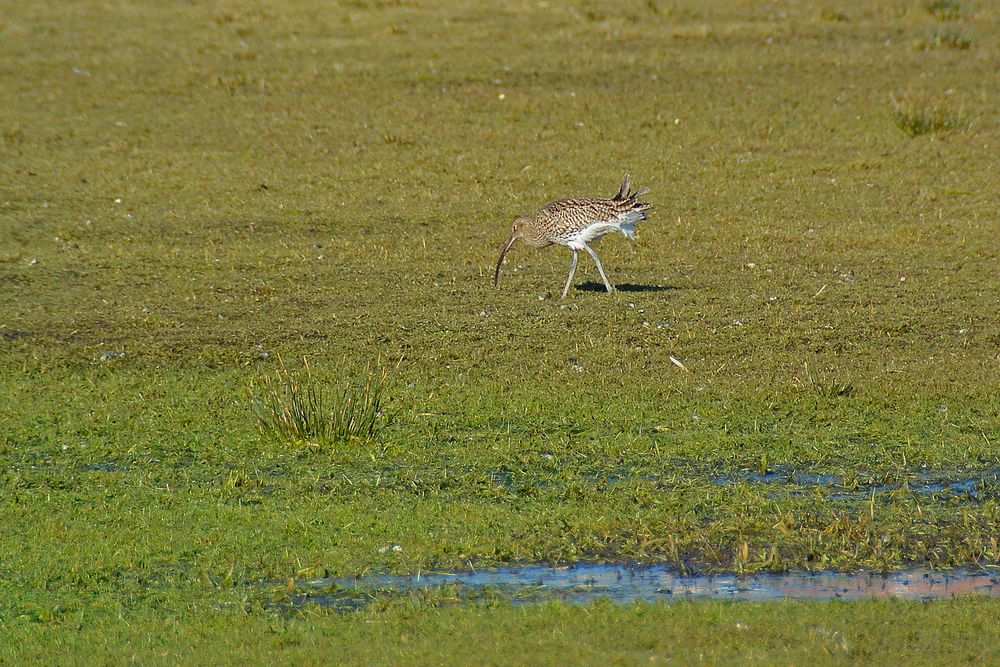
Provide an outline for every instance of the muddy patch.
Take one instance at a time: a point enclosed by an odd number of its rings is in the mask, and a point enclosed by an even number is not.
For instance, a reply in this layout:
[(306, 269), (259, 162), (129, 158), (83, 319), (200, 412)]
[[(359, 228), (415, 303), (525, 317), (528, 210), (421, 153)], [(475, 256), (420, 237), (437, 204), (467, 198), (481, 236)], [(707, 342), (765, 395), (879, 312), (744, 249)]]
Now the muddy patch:
[(115, 462), (107, 461), (108, 462), (91, 463), (80, 466), (80, 472), (97, 473), (127, 472), (129, 470)]
[(10, 329), (5, 329), (0, 332), (0, 339), (8, 341), (14, 341), (26, 338), (30, 336), (29, 332), (20, 330)]
[(733, 575), (684, 576), (663, 567), (631, 567), (623, 565), (586, 564), (569, 567), (524, 566), (481, 571), (432, 572), (411, 576), (373, 576), (356, 579), (322, 579), (298, 583), (289, 601), (293, 609), (312, 604), (344, 611), (355, 611), (378, 599), (415, 593), (426, 598), (463, 602), (494, 598), (506, 599), (517, 605), (556, 600), (572, 604), (587, 604), (603, 598), (623, 605), (639, 601), (652, 602), (692, 599), (708, 599), (759, 602), (790, 600), (852, 600), (889, 599), (926, 601), (972, 595), (1000, 598), (1000, 573), (962, 570), (944, 571), (914, 570), (890, 574), (858, 573), (766, 573), (745, 577)]

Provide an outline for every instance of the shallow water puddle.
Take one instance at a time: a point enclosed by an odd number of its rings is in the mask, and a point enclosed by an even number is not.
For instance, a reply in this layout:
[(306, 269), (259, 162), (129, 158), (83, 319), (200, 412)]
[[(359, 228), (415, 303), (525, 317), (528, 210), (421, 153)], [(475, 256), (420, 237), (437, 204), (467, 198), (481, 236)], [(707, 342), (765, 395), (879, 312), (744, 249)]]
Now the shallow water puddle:
[(737, 483), (775, 485), (793, 485), (805, 489), (818, 487), (830, 490), (830, 499), (848, 501), (862, 499), (874, 493), (878, 494), (891, 493), (905, 488), (913, 493), (926, 496), (930, 495), (972, 501), (985, 500), (991, 488), (995, 491), (1000, 482), (1000, 469), (994, 468), (965, 472), (934, 470), (921, 471), (904, 481), (879, 481), (878, 476), (870, 472), (859, 475), (861, 479), (850, 482), (838, 475), (800, 471), (786, 466), (778, 466), (763, 473), (744, 470), (733, 475), (713, 478), (712, 483), (718, 486), (728, 486)]
[(295, 605), (314, 604), (353, 610), (380, 596), (423, 591), (446, 590), (457, 591), (457, 597), (471, 599), (488, 593), (508, 598), (516, 605), (554, 600), (583, 605), (604, 597), (618, 603), (670, 601), (680, 599), (707, 599), (753, 601), (842, 599), (849, 600), (885, 598), (909, 600), (947, 599), (970, 594), (1000, 598), (1000, 574), (959, 570), (946, 572), (916, 570), (885, 575), (868, 573), (766, 573), (748, 577), (732, 575), (683, 576), (662, 567), (633, 568), (621, 565), (586, 564), (563, 568), (538, 566), (515, 567), (477, 572), (440, 572), (409, 576), (375, 576), (358, 579), (324, 579), (299, 583), (308, 593), (292, 598)]
[[(763, 472), (746, 469), (724, 469), (694, 465), (689, 462), (676, 461), (670, 464), (673, 470), (684, 470), (691, 474), (691, 479), (699, 477), (716, 486), (733, 486), (739, 484), (788, 487), (793, 495), (800, 495), (813, 489), (825, 489), (833, 501), (851, 502), (866, 501), (874, 494), (879, 496), (905, 490), (921, 496), (932, 496), (941, 500), (974, 503), (978, 503), (997, 496), (1000, 491), (1000, 468), (961, 471), (939, 470), (923, 470), (888, 480), (871, 471), (860, 471), (849, 479), (840, 475), (802, 470), (789, 466), (775, 466)], [(558, 491), (560, 482), (536, 475), (505, 470), (488, 470), (485, 479), (494, 486), (518, 492), (528, 488), (534, 488), (544, 491)], [(637, 474), (630, 470), (585, 472), (581, 477), (591, 484), (601, 487), (628, 483), (638, 480), (656, 484), (662, 479), (655, 474), (645, 473)]]

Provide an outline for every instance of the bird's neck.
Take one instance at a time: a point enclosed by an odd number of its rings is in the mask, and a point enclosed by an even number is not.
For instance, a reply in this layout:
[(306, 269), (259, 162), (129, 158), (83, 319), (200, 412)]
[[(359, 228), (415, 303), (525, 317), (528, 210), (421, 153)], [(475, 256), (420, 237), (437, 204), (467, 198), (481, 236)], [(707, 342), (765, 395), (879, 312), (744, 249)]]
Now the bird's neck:
[(534, 247), (539, 248), (549, 245), (553, 242), (548, 239), (544, 233), (534, 225), (531, 225), (524, 229), (522, 233), (522, 237), (525, 242)]

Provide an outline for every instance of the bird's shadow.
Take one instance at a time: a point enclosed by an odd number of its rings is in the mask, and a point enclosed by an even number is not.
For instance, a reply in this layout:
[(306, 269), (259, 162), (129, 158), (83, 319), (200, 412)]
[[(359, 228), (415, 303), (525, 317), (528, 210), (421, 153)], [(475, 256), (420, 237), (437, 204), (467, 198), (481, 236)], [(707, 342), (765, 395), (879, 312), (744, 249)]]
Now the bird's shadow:
[[(614, 286), (617, 291), (628, 293), (649, 293), (670, 291), (680, 289), (677, 287), (671, 286), (640, 284), (622, 283)], [(588, 292), (606, 292), (606, 288), (604, 284), (596, 281), (587, 281), (576, 286), (576, 290)]]

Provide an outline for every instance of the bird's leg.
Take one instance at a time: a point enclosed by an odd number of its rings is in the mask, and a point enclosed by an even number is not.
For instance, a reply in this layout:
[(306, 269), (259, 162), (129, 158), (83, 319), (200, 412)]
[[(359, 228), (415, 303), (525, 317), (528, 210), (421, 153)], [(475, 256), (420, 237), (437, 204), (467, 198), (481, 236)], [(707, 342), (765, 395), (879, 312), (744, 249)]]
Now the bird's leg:
[(578, 264), (578, 250), (573, 249), (573, 256), (567, 281), (561, 296), (563, 300), (567, 295), (570, 287)]
[(593, 258), (608, 292), (610, 293), (615, 291), (614, 288), (609, 281), (606, 275), (600, 260), (595, 251), (588, 246), (583, 246)]

